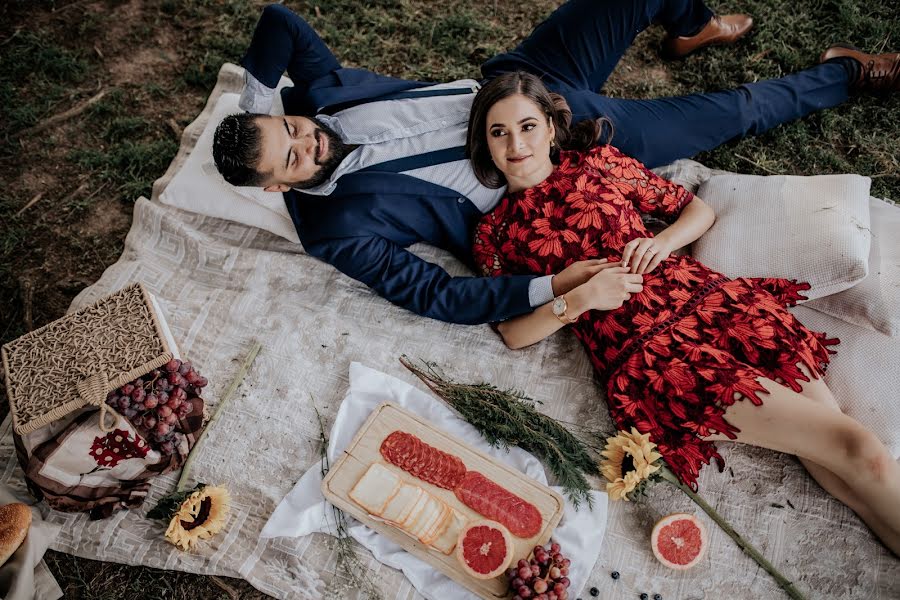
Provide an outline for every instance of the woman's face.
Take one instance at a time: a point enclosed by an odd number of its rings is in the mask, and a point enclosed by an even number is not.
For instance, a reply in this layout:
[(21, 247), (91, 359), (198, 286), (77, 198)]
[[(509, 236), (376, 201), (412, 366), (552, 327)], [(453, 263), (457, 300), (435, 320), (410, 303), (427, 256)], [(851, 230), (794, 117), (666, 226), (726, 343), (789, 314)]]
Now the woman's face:
[(534, 101), (520, 94), (501, 99), (488, 110), (486, 127), (488, 147), (495, 167), (505, 175), (511, 191), (532, 186), (546, 178), (553, 169), (550, 157), (551, 142), (555, 135), (555, 129), (548, 118)]

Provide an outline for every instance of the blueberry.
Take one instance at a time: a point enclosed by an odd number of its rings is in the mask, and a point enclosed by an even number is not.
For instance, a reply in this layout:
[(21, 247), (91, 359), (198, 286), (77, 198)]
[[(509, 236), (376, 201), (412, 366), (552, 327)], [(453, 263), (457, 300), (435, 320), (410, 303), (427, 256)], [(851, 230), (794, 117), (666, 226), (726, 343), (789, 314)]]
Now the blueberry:
[(653, 600), (662, 600), (662, 596), (659, 594), (654, 594), (653, 596)]
[(647, 593), (641, 593), (639, 598), (641, 599), (639, 600), (648, 600), (649, 597)]
[(619, 579), (620, 575), (618, 571), (613, 571), (611, 574), (612, 579), (616, 580)]
[(595, 597), (599, 596), (599, 592), (598, 588), (594, 587), (593, 587), (591, 588), (590, 588), (589, 592), (591, 596)]

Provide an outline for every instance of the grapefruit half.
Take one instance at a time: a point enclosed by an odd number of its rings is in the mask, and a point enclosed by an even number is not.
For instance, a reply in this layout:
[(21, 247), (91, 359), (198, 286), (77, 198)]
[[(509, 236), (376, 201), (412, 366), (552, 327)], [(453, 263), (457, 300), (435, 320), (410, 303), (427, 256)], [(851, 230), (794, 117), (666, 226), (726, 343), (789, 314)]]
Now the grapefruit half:
[(456, 549), (456, 557), (465, 572), (477, 579), (491, 579), (503, 574), (513, 558), (513, 541), (510, 533), (504, 526), (497, 522), (485, 519), (471, 522), (459, 534)]
[(708, 544), (707, 533), (705, 527), (699, 519), (693, 515), (684, 513), (676, 513), (664, 517), (655, 524), (651, 536), (651, 547), (656, 558), (667, 567), (678, 570), (686, 570), (696, 565), (702, 558)]

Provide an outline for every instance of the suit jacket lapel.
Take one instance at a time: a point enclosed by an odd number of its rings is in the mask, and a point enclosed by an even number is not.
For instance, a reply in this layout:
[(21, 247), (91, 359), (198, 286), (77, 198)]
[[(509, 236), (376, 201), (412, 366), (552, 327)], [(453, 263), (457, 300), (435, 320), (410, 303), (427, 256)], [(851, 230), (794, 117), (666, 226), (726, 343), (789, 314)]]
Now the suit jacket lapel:
[[(470, 201), (453, 190), (408, 175), (370, 171), (344, 175), (338, 180), (336, 190), (327, 196), (311, 195), (295, 189), (284, 194), (286, 205), (302, 241), (359, 235), (360, 230), (381, 235), (399, 243), (412, 243), (424, 241), (436, 244), (442, 241), (436, 238), (460, 238), (451, 245), (456, 246), (468, 233), (468, 224), (481, 213)], [(447, 230), (439, 235), (435, 232), (443, 229)]]

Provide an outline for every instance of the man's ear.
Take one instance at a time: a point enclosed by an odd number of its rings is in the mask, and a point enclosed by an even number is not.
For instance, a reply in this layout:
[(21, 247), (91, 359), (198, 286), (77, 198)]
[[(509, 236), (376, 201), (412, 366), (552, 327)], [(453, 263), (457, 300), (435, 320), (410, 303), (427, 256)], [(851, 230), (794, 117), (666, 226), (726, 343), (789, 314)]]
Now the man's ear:
[(264, 187), (264, 191), (269, 192), (281, 192), (283, 193), (288, 191), (292, 188), (285, 184), (275, 184)]

